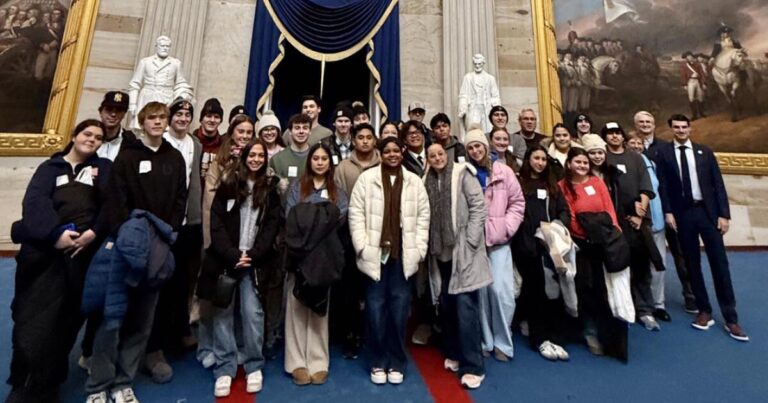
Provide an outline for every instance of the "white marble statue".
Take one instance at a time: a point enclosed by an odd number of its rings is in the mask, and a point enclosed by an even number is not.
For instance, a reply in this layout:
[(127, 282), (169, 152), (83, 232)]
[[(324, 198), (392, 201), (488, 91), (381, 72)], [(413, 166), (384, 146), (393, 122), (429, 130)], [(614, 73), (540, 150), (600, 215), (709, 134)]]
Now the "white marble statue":
[(159, 36), (156, 41), (156, 54), (140, 60), (129, 84), (129, 113), (133, 116), (132, 127), (138, 128), (137, 119), (137, 114), (147, 103), (155, 101), (167, 104), (180, 97), (191, 102), (194, 96), (193, 89), (183, 76), (180, 60), (169, 56), (172, 40), (166, 36)]
[(495, 77), (484, 70), (485, 62), (485, 57), (481, 54), (477, 54), (472, 57), (474, 71), (466, 74), (463, 79), (459, 94), (459, 117), (463, 120), (465, 129), (474, 123), (479, 124), (487, 134), (492, 128), (488, 116), (492, 107), (501, 104), (499, 92)]

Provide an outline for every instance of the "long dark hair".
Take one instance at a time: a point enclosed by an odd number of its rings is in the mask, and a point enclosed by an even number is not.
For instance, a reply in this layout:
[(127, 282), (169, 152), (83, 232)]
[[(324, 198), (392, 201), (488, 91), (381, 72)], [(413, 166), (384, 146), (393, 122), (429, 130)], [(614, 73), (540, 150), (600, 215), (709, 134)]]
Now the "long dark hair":
[[(569, 151), (567, 157), (565, 165), (565, 174), (564, 179), (566, 187), (568, 193), (575, 198), (577, 197), (573, 183), (573, 174), (569, 166), (570, 163), (575, 157), (583, 155), (589, 160), (588, 153), (582, 148), (572, 147)], [(591, 168), (588, 175), (591, 175)], [(590, 167), (592, 165), (590, 161)]]
[(547, 163), (543, 171), (539, 174), (539, 178), (544, 180), (546, 184), (546, 189), (550, 196), (557, 195), (560, 191), (554, 171), (551, 167), (551, 162), (547, 153), (547, 150), (541, 144), (536, 144), (526, 150), (524, 157), (523, 164), (520, 170), (520, 183), (526, 195), (535, 190), (533, 184), (534, 180), (533, 175), (534, 171), (530, 163), (530, 158), (533, 152), (540, 151), (544, 153)]
[(70, 141), (64, 149), (60, 153), (64, 155), (68, 154), (71, 150), (74, 144), (74, 139), (76, 136), (87, 128), (92, 126), (99, 127), (102, 131), (104, 137), (107, 131), (105, 125), (100, 120), (94, 119), (85, 119), (76, 125), (72, 133)]
[[(248, 115), (237, 115), (230, 123), (226, 132), (224, 141), (222, 143), (217, 153), (215, 160), (222, 169), (225, 168), (230, 160), (230, 149), (235, 143), (233, 137), (233, 135), (235, 128), (244, 122), (249, 122), (254, 128), (254, 138), (256, 137), (255, 128), (255, 124)], [(278, 132), (278, 139), (281, 134)]]
[[(246, 146), (241, 152), (240, 159), (235, 172), (234, 178), (225, 178), (221, 186), (236, 185), (236, 192), (235, 196), (239, 204), (243, 202), (250, 196), (252, 198), (252, 209), (258, 209), (262, 212), (266, 203), (271, 177), (267, 175), (268, 158), (267, 145), (262, 139), (255, 139)], [(258, 171), (254, 172), (250, 171), (247, 165), (247, 159), (250, 152), (254, 146), (260, 146), (265, 154), (264, 159), (264, 163)], [(252, 189), (248, 183), (249, 179), (254, 181)]]
[[(312, 160), (312, 156), (320, 149), (325, 151), (330, 161), (332, 155), (329, 147), (321, 143), (317, 143), (309, 148), (305, 164), (305, 169), (299, 183), (300, 189), (300, 201), (304, 200), (311, 195), (314, 189), (314, 173), (311, 166)], [(334, 168), (333, 164), (329, 162), (329, 167), (324, 175), (325, 179), (325, 185), (328, 195), (329, 200), (335, 203), (337, 200), (337, 192), (334, 180)]]

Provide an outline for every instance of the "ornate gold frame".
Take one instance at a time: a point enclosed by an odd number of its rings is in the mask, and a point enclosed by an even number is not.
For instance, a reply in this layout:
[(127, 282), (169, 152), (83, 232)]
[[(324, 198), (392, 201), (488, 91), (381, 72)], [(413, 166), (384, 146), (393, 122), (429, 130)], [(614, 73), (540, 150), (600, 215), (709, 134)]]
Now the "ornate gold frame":
[[(560, 88), (557, 72), (557, 63), (553, 0), (531, 0), (535, 52), (536, 58), (537, 81), (539, 92), (538, 96), (540, 115), (539, 127), (550, 127), (561, 121), (562, 111)], [(738, 153), (721, 153), (716, 153), (722, 172), (730, 174), (761, 175), (768, 175), (768, 154)]]
[(69, 141), (76, 116), (81, 93), (100, 0), (73, 0), (69, 9), (56, 70), (43, 127), (43, 133), (0, 133), (0, 156), (47, 156), (64, 147)]

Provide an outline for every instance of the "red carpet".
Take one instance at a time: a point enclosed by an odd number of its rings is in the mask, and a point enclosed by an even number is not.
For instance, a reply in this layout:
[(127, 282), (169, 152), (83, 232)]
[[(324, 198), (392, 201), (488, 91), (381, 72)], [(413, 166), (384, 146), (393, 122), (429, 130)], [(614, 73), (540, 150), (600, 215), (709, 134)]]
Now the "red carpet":
[(216, 399), (216, 403), (255, 403), (257, 394), (250, 394), (246, 392), (246, 383), (245, 374), (242, 366), (239, 366), (236, 378), (232, 381), (230, 396)]
[(437, 348), (431, 346), (425, 347), (410, 345), (410, 353), (430, 393), (436, 403), (471, 403), (472, 399), (467, 392), (461, 385), (459, 380), (456, 374), (444, 369), (443, 364), (444, 357), (442, 356)]

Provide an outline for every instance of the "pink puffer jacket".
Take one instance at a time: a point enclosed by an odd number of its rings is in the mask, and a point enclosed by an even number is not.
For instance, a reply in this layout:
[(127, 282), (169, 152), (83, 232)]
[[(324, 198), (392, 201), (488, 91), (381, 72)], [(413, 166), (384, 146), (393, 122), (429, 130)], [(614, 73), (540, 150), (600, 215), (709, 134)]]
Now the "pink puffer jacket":
[(522, 222), (525, 208), (525, 199), (519, 183), (512, 169), (497, 160), (493, 165), (493, 171), (491, 180), (484, 193), (486, 205), (488, 210), (488, 217), (485, 225), (486, 239), (486, 245), (490, 246), (508, 243)]

